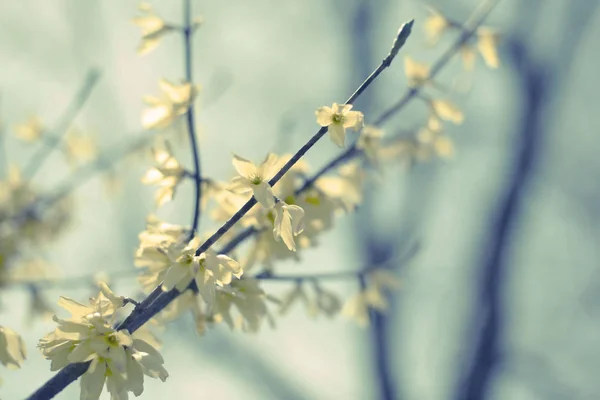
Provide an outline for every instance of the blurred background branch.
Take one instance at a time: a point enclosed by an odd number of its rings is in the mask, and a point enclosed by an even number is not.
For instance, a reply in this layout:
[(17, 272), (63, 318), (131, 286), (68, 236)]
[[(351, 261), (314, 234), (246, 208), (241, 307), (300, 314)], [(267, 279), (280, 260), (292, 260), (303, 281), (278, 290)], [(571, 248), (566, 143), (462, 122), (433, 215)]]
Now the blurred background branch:
[(505, 298), (507, 277), (510, 273), (510, 259), (511, 237), (522, 216), (523, 203), (526, 199), (528, 188), (544, 145), (544, 131), (553, 113), (550, 107), (558, 107), (561, 103), (551, 103), (560, 93), (561, 83), (565, 81), (576, 50), (598, 2), (574, 2), (568, 9), (563, 22), (564, 27), (557, 38), (558, 49), (551, 60), (536, 59), (527, 43), (527, 34), (536, 27), (539, 11), (534, 4), (529, 6), (530, 13), (524, 12), (515, 29), (523, 33), (517, 37), (508, 35), (505, 39), (508, 59), (516, 74), (522, 103), (520, 125), (513, 153), (515, 157), (512, 163), (513, 169), (509, 174), (504, 194), (500, 199), (490, 225), (486, 244), (482, 251), (481, 275), (477, 300), (475, 321), (472, 330), (474, 337), (473, 359), (469, 364), (466, 377), (459, 389), (458, 399), (478, 400), (490, 398), (494, 377), (503, 366), (504, 336), (506, 321)]

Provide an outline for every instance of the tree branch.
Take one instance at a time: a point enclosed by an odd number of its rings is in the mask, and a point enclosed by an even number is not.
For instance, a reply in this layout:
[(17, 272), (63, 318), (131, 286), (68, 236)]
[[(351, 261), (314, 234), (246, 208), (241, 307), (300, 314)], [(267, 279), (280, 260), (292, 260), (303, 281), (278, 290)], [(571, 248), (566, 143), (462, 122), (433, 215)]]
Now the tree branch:
[(31, 158), (24, 169), (23, 174), (27, 179), (32, 179), (42, 166), (48, 157), (58, 146), (62, 141), (70, 126), (89, 97), (100, 76), (100, 72), (96, 69), (91, 69), (86, 75), (86, 77), (81, 87), (62, 116), (53, 130), (53, 135), (48, 138), (48, 142), (43, 146), (39, 148)]
[[(140, 327), (177, 297), (181, 293), (174, 289), (164, 293), (160, 284), (116, 329), (127, 329), (131, 334)], [(45, 399), (52, 398), (68, 385), (80, 377), (86, 370), (86, 364), (74, 364), (64, 368), (33, 394), (29, 399)], [(389, 54), (365, 81), (357, 89), (345, 103), (352, 104), (391, 63), (402, 45), (410, 34), (413, 22), (410, 21), (401, 28)], [(196, 250), (196, 254), (200, 254), (208, 249), (250, 210), (256, 203), (254, 196), (220, 228)], [(327, 132), (327, 127), (323, 127), (308, 140), (275, 175), (269, 182), (271, 186), (275, 185), (283, 176)]]
[[(592, 14), (591, 8), (598, 6), (596, 1), (581, 6), (581, 15), (572, 19), (577, 21), (576, 27), (570, 30), (572, 37), (568, 40), (562, 36), (563, 41), (557, 52), (558, 58), (552, 62), (537, 62), (533, 60), (521, 38), (512, 38), (508, 40), (509, 55), (518, 72), (517, 76), (523, 92), (523, 114), (515, 151), (517, 155), (504, 196), (499, 203), (488, 234), (487, 247), (483, 250), (484, 258), (480, 280), (477, 316), (474, 330), (476, 334), (474, 354), (462, 383), (459, 387), (456, 399), (478, 400), (488, 398), (494, 374), (502, 360), (502, 339), (504, 332), (504, 320), (503, 293), (509, 266), (507, 260), (511, 243), (511, 235), (521, 216), (523, 199), (526, 194), (537, 161), (543, 145), (544, 119), (553, 90), (560, 80), (559, 71), (564, 75), (566, 68), (572, 60), (572, 52)], [(527, 32), (531, 30), (530, 21), (521, 21), (528, 26)]]

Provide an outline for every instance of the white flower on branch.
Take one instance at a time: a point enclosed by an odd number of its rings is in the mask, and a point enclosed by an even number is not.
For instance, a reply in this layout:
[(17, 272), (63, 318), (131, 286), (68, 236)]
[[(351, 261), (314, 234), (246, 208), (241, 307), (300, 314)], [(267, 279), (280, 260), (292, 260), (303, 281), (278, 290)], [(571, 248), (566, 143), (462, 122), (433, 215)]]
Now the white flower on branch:
[(138, 54), (143, 55), (148, 53), (155, 49), (163, 36), (175, 28), (165, 23), (165, 21), (154, 13), (154, 11), (148, 3), (142, 3), (138, 6), (142, 14), (143, 15), (132, 18), (132, 23), (141, 28), (142, 34), (141, 44), (138, 47)]
[(430, 72), (430, 68), (427, 64), (418, 62), (414, 60), (411, 57), (407, 56), (404, 58), (405, 64), (405, 73), (408, 80), (409, 86), (414, 87), (421, 86), (429, 80)]
[(379, 155), (381, 147), (381, 141), (384, 131), (374, 126), (367, 125), (362, 129), (358, 140), (356, 144), (356, 148), (362, 150), (366, 157), (369, 162), (376, 167), (379, 166), (380, 160), (379, 162), (380, 155)]
[(159, 87), (164, 93), (162, 97), (149, 96), (145, 96), (143, 101), (151, 107), (143, 111), (141, 121), (143, 127), (147, 129), (168, 127), (178, 117), (186, 113), (191, 106), (199, 90), (199, 87), (188, 82), (183, 83), (180, 85), (176, 85), (163, 78), (159, 82)]
[(457, 125), (463, 124), (464, 120), (464, 115), (460, 109), (453, 103), (447, 100), (443, 99), (432, 99), (430, 103), (433, 111), (438, 117), (444, 120), (450, 121)]
[(432, 7), (427, 7), (430, 14), (425, 20), (423, 24), (429, 45), (433, 45), (437, 44), (443, 34), (447, 31), (450, 26), (449, 22), (439, 11)]
[(28, 120), (21, 124), (15, 125), (14, 129), (15, 131), (15, 136), (19, 139), (31, 143), (38, 141), (42, 136), (45, 130), (45, 128), (42, 123), (40, 119), (36, 116), (31, 116)]
[(233, 277), (240, 278), (244, 272), (236, 261), (225, 255), (217, 255), (213, 250), (209, 249), (198, 256), (195, 255), (195, 249), (199, 246), (200, 242), (199, 238), (195, 238), (176, 256), (175, 260), (171, 262), (165, 274), (162, 286), (163, 290), (167, 291), (175, 288), (181, 292), (195, 279), (199, 291), (203, 296), (208, 305), (214, 301), (216, 287), (217, 285), (222, 287), (231, 283)]
[(81, 399), (94, 400), (99, 398), (105, 385), (112, 398), (119, 399), (127, 399), (127, 392), (131, 392), (138, 397), (143, 391), (143, 376), (145, 375), (165, 381), (169, 375), (163, 366), (164, 361), (156, 349), (143, 340), (130, 335), (127, 330), (116, 331), (113, 327), (115, 322), (115, 312), (125, 305), (123, 296), (116, 296), (105, 284), (101, 283), (101, 291), (97, 297), (90, 299), (90, 306), (84, 305), (65, 297), (60, 297), (59, 304), (71, 314), (70, 319), (61, 319), (55, 316), (54, 320), (59, 326), (39, 341), (38, 346), (45, 358), (52, 360), (51, 371), (61, 369), (72, 363), (91, 362), (81, 380)]
[(274, 153), (269, 153), (263, 162), (258, 166), (248, 160), (236, 155), (233, 156), (233, 164), (240, 176), (234, 177), (228, 188), (231, 192), (242, 194), (247, 194), (252, 193), (257, 201), (264, 207), (268, 209), (272, 208), (275, 203), (273, 191), (268, 181), (274, 176), (277, 171), (278, 161), (277, 157)]
[(313, 280), (312, 285), (315, 293), (314, 297), (309, 296), (302, 281), (296, 283), (292, 290), (286, 293), (279, 304), (279, 311), (280, 315), (284, 315), (294, 303), (299, 302), (304, 306), (309, 317), (314, 318), (322, 314), (330, 318), (338, 314), (341, 308), (341, 303), (339, 297), (334, 293), (325, 289), (319, 284), (317, 280)]
[(419, 159), (423, 161), (430, 159), (432, 155), (437, 155), (442, 158), (449, 159), (455, 154), (454, 146), (452, 141), (443, 131), (441, 122), (436, 115), (432, 115), (428, 120), (426, 126), (419, 130), (416, 137), (418, 144)]
[(214, 301), (216, 286), (223, 287), (230, 284), (233, 278), (239, 278), (243, 275), (243, 271), (238, 262), (225, 255), (217, 254), (214, 250), (209, 249), (198, 256), (194, 255), (202, 240), (197, 236), (187, 243), (186, 238), (187, 233), (183, 228), (173, 225), (165, 224), (152, 219), (149, 223), (146, 231), (140, 234), (140, 246), (136, 253), (135, 266), (140, 267), (145, 267), (146, 271), (140, 277), (140, 281), (146, 290), (152, 289), (162, 282), (162, 288), (165, 292), (174, 288), (182, 292), (194, 281), (207, 304), (211, 305)]
[(350, 104), (346, 104), (338, 105), (337, 103), (333, 103), (332, 107), (324, 106), (316, 110), (317, 123), (323, 127), (328, 127), (328, 132), (333, 142), (342, 149), (345, 145), (346, 128), (351, 128), (358, 130), (362, 128), (364, 117), (362, 113), (358, 111), (351, 111), (353, 106)]
[(20, 335), (19, 335), (14, 331), (6, 327), (0, 326), (0, 363), (10, 369), (18, 369), (26, 358), (26, 350), (24, 342)]
[(477, 43), (477, 47), (483, 58), (487, 66), (494, 69), (499, 67), (500, 63), (497, 49), (500, 38), (499, 34), (493, 30), (489, 28), (485, 27), (481, 27), (476, 31)]
[[(247, 331), (255, 332), (259, 329), (261, 321), (268, 316), (268, 310), (266, 304), (267, 297), (265, 293), (259, 286), (259, 281), (252, 279), (240, 279), (232, 282), (228, 290), (218, 290), (216, 298), (212, 318), (215, 323), (224, 322), (232, 329), (237, 328)], [(240, 315), (236, 318), (234, 317), (233, 308), (235, 308)]]
[(98, 153), (98, 149), (94, 140), (91, 135), (87, 134), (76, 128), (71, 128), (66, 134), (64, 139), (65, 141), (64, 152), (68, 162), (74, 166), (79, 162), (83, 161), (85, 162), (89, 162), (95, 159)]
[(354, 320), (362, 327), (368, 326), (369, 322), (369, 310), (372, 309), (381, 312), (385, 312), (389, 307), (389, 303), (386, 296), (386, 292), (399, 289), (400, 284), (394, 273), (387, 269), (381, 268), (377, 268), (366, 274), (367, 283), (365, 289), (349, 299), (344, 305), (341, 311), (342, 315)]
[(155, 199), (158, 207), (172, 200), (177, 186), (180, 182), (184, 174), (184, 170), (176, 159), (172, 154), (168, 146), (164, 149), (154, 149), (153, 151), (157, 166), (148, 170), (141, 180), (145, 185), (157, 185), (161, 187), (156, 191)]
[(362, 192), (362, 188), (365, 177), (364, 172), (358, 162), (353, 161), (339, 168), (339, 172), (340, 176), (327, 176), (319, 178), (316, 183), (316, 188), (337, 203), (339, 207), (347, 212), (353, 211), (355, 207), (359, 205), (362, 201), (363, 196)]
[(303, 220), (305, 212), (299, 205), (287, 204), (280, 200), (274, 207), (275, 216), (274, 220), (273, 235), (276, 241), (284, 240), (283, 241), (290, 251), (296, 251), (296, 246), (294, 241), (294, 237), (300, 234), (304, 229)]

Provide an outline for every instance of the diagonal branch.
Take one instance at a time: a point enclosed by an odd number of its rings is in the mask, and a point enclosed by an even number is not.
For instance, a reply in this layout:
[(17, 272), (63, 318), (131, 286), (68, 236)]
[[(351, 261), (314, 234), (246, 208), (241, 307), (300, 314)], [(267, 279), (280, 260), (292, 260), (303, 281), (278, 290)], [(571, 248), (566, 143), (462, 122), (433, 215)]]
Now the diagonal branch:
[[(466, 22), (466, 27), (457, 40), (433, 65), (430, 71), (429, 80), (433, 79), (448, 63), (452, 58), (460, 49), (475, 33), (478, 28), (485, 20), (499, 0), (490, 0), (483, 3), (480, 9), (475, 11), (472, 17), (473, 23)], [(300, 194), (312, 187), (318, 179), (346, 160), (362, 154), (362, 150), (358, 149), (355, 143), (329, 162), (310, 178), (306, 180), (302, 186), (296, 191), (296, 195)], [(385, 111), (376, 119), (373, 125), (379, 126), (386, 122), (394, 115), (403, 109), (406, 105), (420, 94), (423, 88), (423, 83), (419, 85), (409, 88), (401, 98), (395, 104)], [(235, 249), (239, 244), (259, 231), (257, 228), (249, 227), (230, 240), (220, 251), (220, 253), (228, 253)]]
[(89, 97), (100, 76), (100, 72), (95, 69), (91, 69), (87, 74), (83, 84), (62, 116), (53, 130), (54, 135), (50, 137), (47, 144), (39, 148), (31, 158), (28, 164), (25, 166), (23, 174), (28, 179), (32, 179), (41, 168), (48, 157), (61, 143), (65, 134), (72, 123)]
[[(148, 296), (117, 328), (118, 330), (125, 329), (133, 333), (155, 315), (163, 309), (181, 293), (174, 289), (164, 293), (160, 284)], [(53, 397), (86, 372), (89, 363), (77, 363), (69, 365), (61, 370), (34, 393), (29, 399), (48, 399)], [(346, 102), (346, 104), (352, 104), (375, 80), (384, 70), (390, 66), (393, 60), (409, 36), (414, 21), (410, 21), (401, 27), (388, 55), (366, 80), (362, 83)], [(301, 159), (327, 132), (327, 128), (323, 127), (314, 134), (275, 175), (268, 183), (273, 186), (291, 169), (293, 165)], [(196, 254), (200, 254), (208, 249), (247, 213), (257, 202), (253, 197), (220, 228), (196, 250)]]

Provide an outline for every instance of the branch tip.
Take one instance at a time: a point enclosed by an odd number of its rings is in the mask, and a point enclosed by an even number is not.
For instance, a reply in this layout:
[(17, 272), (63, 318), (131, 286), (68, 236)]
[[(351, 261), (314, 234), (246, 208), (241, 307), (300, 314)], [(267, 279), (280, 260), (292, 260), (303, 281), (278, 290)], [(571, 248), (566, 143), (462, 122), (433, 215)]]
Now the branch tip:
[(412, 27), (414, 23), (414, 19), (412, 19), (405, 23), (400, 27), (398, 31), (397, 36), (394, 41), (388, 57), (390, 63), (393, 60), (403, 46), (410, 35), (412, 31)]

